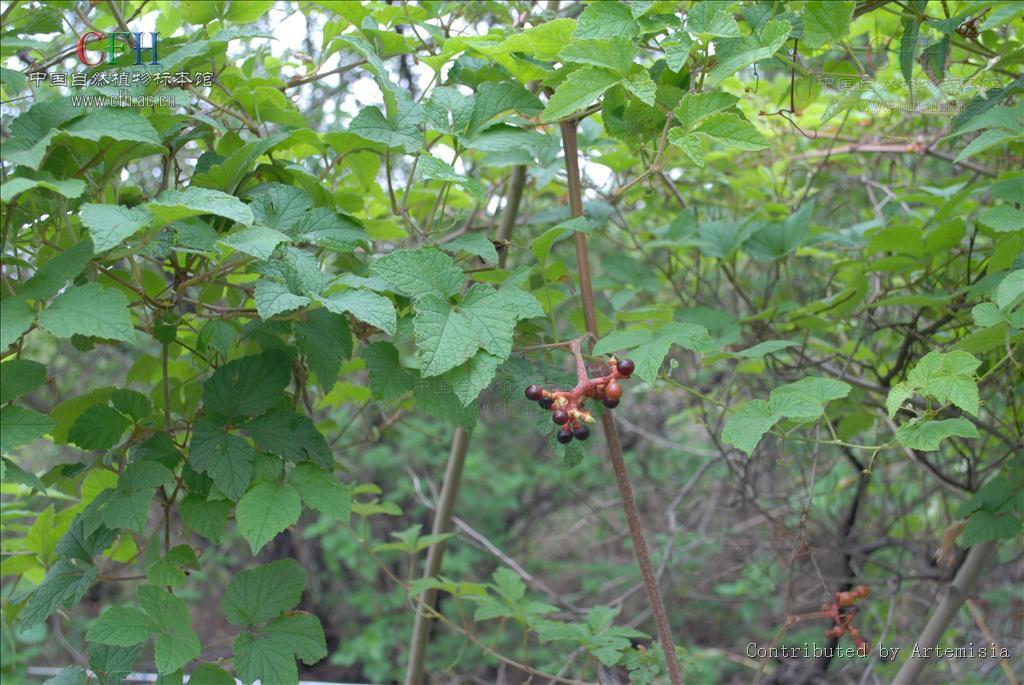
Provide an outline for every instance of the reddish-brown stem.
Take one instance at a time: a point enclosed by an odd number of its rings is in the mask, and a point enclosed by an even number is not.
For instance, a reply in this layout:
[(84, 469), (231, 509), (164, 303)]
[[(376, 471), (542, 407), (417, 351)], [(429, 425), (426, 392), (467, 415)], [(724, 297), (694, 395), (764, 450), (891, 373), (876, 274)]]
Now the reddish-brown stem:
[[(683, 685), (683, 678), (666, 612), (660, 595), (628, 474), (612, 412), (603, 412), (602, 424), (613, 469), (622, 501), (635, 554), (642, 576), (644, 588), (664, 653), (671, 685)], [(577, 139), (577, 120), (568, 120), (560, 123), (568, 182), (568, 192), (571, 214), (575, 218), (583, 215), (581, 179), (579, 169), (579, 155)], [(583, 314), (587, 331), (596, 339), (599, 334), (588, 257), (586, 235), (580, 232), (574, 232), (574, 240)], [(612, 373), (618, 373), (613, 366)]]

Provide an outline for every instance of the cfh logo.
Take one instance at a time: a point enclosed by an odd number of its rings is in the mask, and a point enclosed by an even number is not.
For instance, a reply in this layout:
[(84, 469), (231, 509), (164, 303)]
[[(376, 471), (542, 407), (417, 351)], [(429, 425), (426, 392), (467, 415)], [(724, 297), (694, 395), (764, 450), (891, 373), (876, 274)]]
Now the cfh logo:
[(107, 64), (115, 64), (119, 51), (128, 50), (134, 51), (136, 65), (143, 65), (143, 52), (149, 50), (152, 54), (152, 60), (148, 63), (159, 67), (158, 52), (158, 32), (150, 32), (151, 47), (143, 47), (143, 32), (120, 32), (104, 33), (96, 31), (91, 31), (82, 35), (77, 42), (77, 53), (79, 61), (86, 66), (95, 66), (100, 64), (103, 60), (90, 61), (87, 51), (88, 44), (105, 43), (105, 48), (90, 48), (107, 54)]

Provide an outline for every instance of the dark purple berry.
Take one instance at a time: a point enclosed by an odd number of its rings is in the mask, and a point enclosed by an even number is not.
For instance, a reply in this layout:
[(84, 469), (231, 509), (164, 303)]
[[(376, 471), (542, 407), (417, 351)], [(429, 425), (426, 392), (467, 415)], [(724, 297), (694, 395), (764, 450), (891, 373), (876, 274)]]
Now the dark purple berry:
[(553, 405), (553, 399), (548, 397), (543, 397), (538, 400), (538, 403), (542, 409), (549, 410)]
[(629, 377), (633, 372), (635, 368), (635, 365), (633, 361), (629, 359), (624, 359), (617, 362), (617, 371), (624, 377)]
[(585, 441), (589, 437), (590, 431), (588, 427), (583, 424), (578, 425), (573, 432), (574, 437), (578, 440)]
[(530, 384), (525, 390), (525, 394), (528, 399), (532, 401), (536, 401), (540, 400), (543, 396), (543, 392), (539, 385), (534, 384)]
[(556, 409), (552, 414), (552, 419), (555, 424), (562, 425), (566, 424), (570, 418), (568, 413), (563, 409)]
[(557, 439), (559, 443), (564, 444), (570, 443), (573, 439), (574, 433), (563, 426), (559, 431), (557, 435)]
[(612, 409), (618, 406), (620, 401), (619, 399), (613, 399), (606, 397), (603, 401), (604, 406), (610, 409)]

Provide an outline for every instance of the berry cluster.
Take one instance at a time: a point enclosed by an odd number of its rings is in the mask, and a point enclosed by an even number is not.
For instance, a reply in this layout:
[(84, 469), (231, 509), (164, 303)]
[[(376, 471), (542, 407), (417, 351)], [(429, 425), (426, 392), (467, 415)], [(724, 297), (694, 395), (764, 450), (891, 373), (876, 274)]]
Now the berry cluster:
[(853, 622), (857, 614), (856, 602), (869, 596), (869, 589), (864, 585), (859, 585), (854, 590), (846, 592), (835, 592), (832, 603), (823, 605), (822, 609), (836, 624), (824, 634), (828, 638), (839, 638), (847, 633), (857, 646), (857, 652), (862, 656), (866, 656), (869, 650), (869, 645)]
[(853, 625), (858, 610), (855, 605), (859, 600), (868, 598), (870, 591), (865, 585), (860, 585), (850, 591), (841, 591), (834, 594), (832, 602), (823, 604), (822, 611), (790, 616), (787, 620), (787, 625), (791, 626), (806, 620), (822, 618), (832, 619), (834, 625), (824, 633), (826, 638), (833, 639), (838, 639), (847, 633), (856, 645), (858, 655), (867, 656), (869, 649), (869, 644), (862, 636), (859, 629)]
[(635, 363), (628, 359), (616, 360), (613, 356), (609, 361), (609, 374), (593, 379), (587, 378), (584, 372), (580, 372), (579, 382), (575, 388), (568, 391), (543, 389), (538, 385), (532, 384), (526, 388), (525, 395), (529, 400), (537, 402), (544, 409), (552, 412), (552, 421), (560, 427), (557, 438), (560, 443), (567, 444), (574, 439), (585, 440), (590, 436), (590, 430), (585, 424), (595, 421), (591, 413), (584, 409), (584, 404), (588, 398), (600, 399), (606, 408), (612, 409), (618, 406), (623, 390), (618, 380), (629, 378), (635, 369)]

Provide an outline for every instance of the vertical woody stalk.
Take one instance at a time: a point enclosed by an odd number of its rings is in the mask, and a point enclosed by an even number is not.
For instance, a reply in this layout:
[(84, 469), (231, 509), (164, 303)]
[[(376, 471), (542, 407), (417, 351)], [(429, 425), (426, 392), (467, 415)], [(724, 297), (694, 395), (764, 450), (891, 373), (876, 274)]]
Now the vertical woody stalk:
[[(464, 428), (457, 428), (454, 434), (443, 483), (436, 507), (431, 534), (443, 534), (449, 531), (469, 443), (469, 434)], [(513, 169), (501, 222), (496, 235), (496, 240), (503, 244), (499, 259), (499, 268), (504, 268), (509, 247), (507, 243), (517, 218), (526, 178), (526, 166), (519, 165)], [(417, 608), (404, 685), (422, 685), (424, 678), (424, 668), (426, 649), (428, 645), (432, 620), (425, 611)], [(444, 540), (430, 547), (422, 578), (431, 578), (439, 574), (445, 549)], [(424, 592), (422, 600), (424, 606), (433, 606), (437, 593), (434, 588)]]
[[(602, 424), (614, 473), (622, 501), (636, 558), (641, 571), (644, 587), (664, 653), (671, 683), (675, 685), (683, 685), (683, 679), (665, 609), (660, 595), (624, 459), (621, 445), (612, 413), (607, 411), (602, 413)], [(568, 194), (572, 218), (583, 216), (582, 196), (577, 135), (577, 120), (561, 121), (561, 130), (568, 182)], [(585, 233), (576, 231), (573, 235), (584, 319), (587, 330), (592, 335), (590, 346), (599, 337)]]

